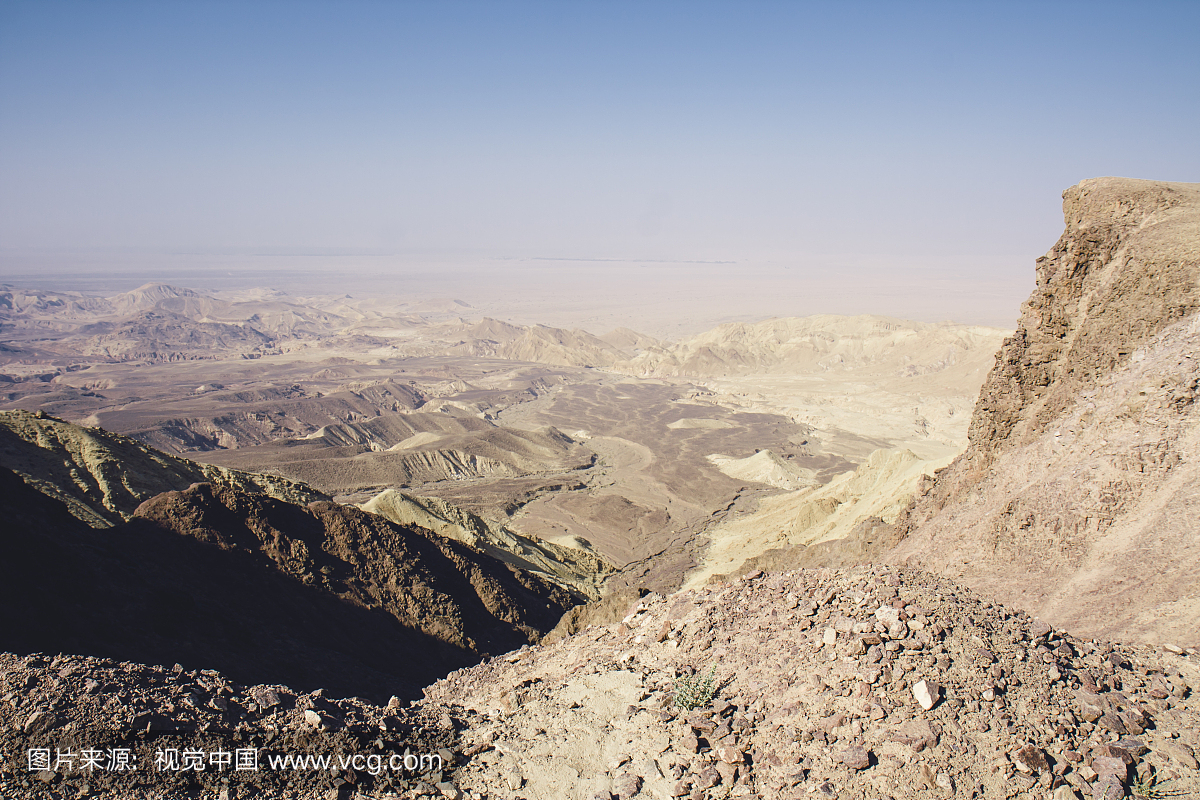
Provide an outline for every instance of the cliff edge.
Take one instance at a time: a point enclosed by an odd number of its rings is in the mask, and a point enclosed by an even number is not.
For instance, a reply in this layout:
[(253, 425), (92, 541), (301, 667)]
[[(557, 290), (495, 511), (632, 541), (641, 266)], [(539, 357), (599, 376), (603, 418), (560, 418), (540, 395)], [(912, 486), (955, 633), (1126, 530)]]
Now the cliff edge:
[(1194, 355), (1200, 347), (1200, 185), (1100, 177), (1080, 183), (1064, 192), (1065, 231), (1051, 251), (1037, 261), (1037, 287), (1023, 306), (1020, 326), (1002, 347), (980, 393), (971, 423), (967, 450), (931, 482), (897, 523), (896, 535), (906, 537), (886, 559), (938, 571), (1081, 634), (1156, 642), (1176, 640), (1200, 642), (1200, 539), (1195, 522), (1200, 510), (1200, 414), (1195, 403), (1200, 367)]

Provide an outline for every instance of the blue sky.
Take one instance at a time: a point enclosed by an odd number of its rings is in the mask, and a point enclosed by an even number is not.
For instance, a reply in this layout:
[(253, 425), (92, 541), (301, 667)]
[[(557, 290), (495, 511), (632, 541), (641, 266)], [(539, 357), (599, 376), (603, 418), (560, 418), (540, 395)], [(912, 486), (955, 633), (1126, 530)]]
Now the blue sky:
[(0, 8), (0, 279), (26, 272), (34, 253), (40, 269), (84, 268), (96, 253), (366, 253), (395, 255), (398, 264), (430, 259), (592, 258), (787, 264), (806, 272), (873, 270), (920, 279), (932, 275), (1005, 282), (1019, 300), (1031, 288), (1032, 262), (1061, 232), (1060, 192), (1083, 178), (1106, 175), (1200, 181), (1200, 3), (634, 2), (61, 2), (5, 0)]

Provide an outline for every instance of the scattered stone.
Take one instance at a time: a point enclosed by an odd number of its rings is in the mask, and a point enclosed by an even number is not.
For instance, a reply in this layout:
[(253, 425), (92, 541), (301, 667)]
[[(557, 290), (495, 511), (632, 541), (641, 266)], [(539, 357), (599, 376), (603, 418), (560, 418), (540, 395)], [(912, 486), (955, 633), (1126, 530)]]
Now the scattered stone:
[(1122, 785), (1128, 778), (1128, 765), (1123, 759), (1109, 756), (1099, 756), (1092, 759), (1091, 767), (1102, 782), (1106, 777), (1116, 778)]
[(255, 687), (250, 693), (252, 697), (261, 709), (271, 708), (280, 704), (281, 700), (279, 694), (274, 690), (264, 687)]
[(29, 736), (33, 737), (37, 737), (58, 726), (59, 722), (58, 718), (53, 713), (42, 710), (33, 713), (26, 721), (23, 726), (23, 732)]
[(744, 762), (744, 754), (738, 748), (730, 746), (724, 746), (718, 748), (716, 752), (717, 757), (723, 762), (730, 764), (738, 764)]
[(922, 708), (928, 711), (932, 709), (937, 703), (939, 699), (941, 689), (937, 684), (927, 680), (923, 680), (913, 685), (912, 692), (914, 697)]
[(620, 780), (616, 786), (617, 794), (619, 800), (628, 800), (636, 795), (640, 792), (643, 783), (641, 777), (634, 775), (627, 775)]
[(1102, 778), (1093, 784), (1093, 800), (1121, 800), (1125, 795), (1124, 785), (1115, 778), (1111, 777), (1109, 778)]
[(870, 766), (871, 753), (861, 746), (852, 746), (841, 751), (839, 758), (840, 762), (851, 769), (860, 771), (866, 769)]
[(1042, 750), (1032, 745), (1027, 745), (1012, 753), (1012, 760), (1015, 767), (1020, 770), (1027, 773), (1041, 773), (1049, 771), (1050, 767), (1045, 754)]

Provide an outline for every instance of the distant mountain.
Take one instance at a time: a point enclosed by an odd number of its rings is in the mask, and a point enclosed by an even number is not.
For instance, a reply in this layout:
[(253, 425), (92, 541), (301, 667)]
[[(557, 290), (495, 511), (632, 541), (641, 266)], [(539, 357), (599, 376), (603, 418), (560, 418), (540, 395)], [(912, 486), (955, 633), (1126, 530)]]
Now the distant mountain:
[(754, 323), (729, 323), (671, 344), (648, 347), (621, 366), (623, 370), (642, 375), (715, 377), (754, 374), (820, 374), (826, 372), (867, 371), (882, 376), (913, 377), (971, 363), (989, 363), (1005, 332), (997, 329), (951, 323), (930, 324), (870, 315), (858, 316), (815, 315), (810, 317), (772, 319)]

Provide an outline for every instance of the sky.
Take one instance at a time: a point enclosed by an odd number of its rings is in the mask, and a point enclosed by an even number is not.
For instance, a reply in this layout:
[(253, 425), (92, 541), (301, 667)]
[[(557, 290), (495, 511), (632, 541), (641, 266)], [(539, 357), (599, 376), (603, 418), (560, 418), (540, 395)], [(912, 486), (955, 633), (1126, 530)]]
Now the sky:
[(160, 277), (185, 284), (308, 281), (314, 286), (500, 292), (529, 284), (621, 288), (691, 280), (715, 302), (737, 294), (749, 314), (784, 304), (798, 312), (882, 313), (1010, 326), (1033, 283), (1033, 262), (1062, 233), (1061, 191), (1083, 179), (1107, 175), (1195, 182), (1200, 173), (1200, 3), (642, 2), (268, 2), (69, 2), (0, 1), (0, 282), (74, 281), (84, 288)]

